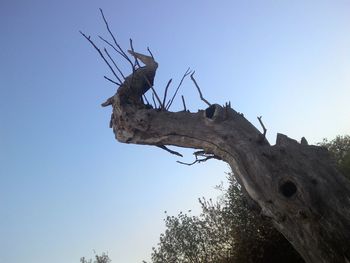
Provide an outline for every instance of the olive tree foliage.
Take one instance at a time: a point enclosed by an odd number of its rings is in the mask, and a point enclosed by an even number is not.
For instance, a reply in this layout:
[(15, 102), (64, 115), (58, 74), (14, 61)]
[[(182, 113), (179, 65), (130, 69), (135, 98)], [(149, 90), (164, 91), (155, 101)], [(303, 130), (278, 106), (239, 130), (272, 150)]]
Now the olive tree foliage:
[(346, 177), (350, 179), (350, 135), (337, 135), (336, 138), (330, 141), (326, 139), (323, 139), (323, 140), (319, 145), (327, 148), (328, 150), (333, 156), (337, 164), (338, 168)]
[(199, 200), (202, 206), (203, 211), (200, 216), (192, 216), (181, 212), (176, 216), (167, 215), (165, 219), (166, 230), (164, 234), (161, 234), (160, 241), (157, 248), (153, 248), (152, 258), (152, 262), (158, 263), (163, 262), (218, 262), (223, 259), (231, 256), (231, 248), (234, 242), (231, 233), (231, 229), (228, 223), (227, 218), (224, 213), (218, 213), (222, 211), (222, 207), (218, 203), (214, 204), (211, 199), (208, 201), (203, 198)]
[(270, 221), (260, 215), (256, 210), (252, 210), (247, 199), (244, 196), (240, 186), (230, 173), (229, 178), (230, 184), (229, 189), (225, 190), (221, 189), (223, 194), (217, 202), (203, 198), (199, 200), (202, 210), (200, 216), (193, 216), (181, 212), (176, 216), (167, 215), (165, 219), (166, 231), (160, 237), (160, 241), (157, 248), (153, 248), (152, 259), (152, 263), (188, 263), (217, 262), (222, 263), (227, 262), (234, 262), (239, 263), (248, 262), (303, 262), (303, 261), (286, 239), (274, 228)]
[(101, 255), (95, 254), (95, 258), (94, 260), (92, 259), (87, 260), (85, 257), (83, 257), (80, 259), (80, 263), (110, 263), (111, 261), (111, 260), (108, 255), (109, 254), (103, 253)]

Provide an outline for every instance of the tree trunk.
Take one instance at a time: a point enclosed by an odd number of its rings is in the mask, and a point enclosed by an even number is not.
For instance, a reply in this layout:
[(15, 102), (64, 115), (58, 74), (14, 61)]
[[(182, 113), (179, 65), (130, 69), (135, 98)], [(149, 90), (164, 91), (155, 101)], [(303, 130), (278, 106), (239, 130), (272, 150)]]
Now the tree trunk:
[(263, 214), (270, 217), (276, 227), (292, 244), (307, 263), (348, 263), (350, 259), (350, 185), (346, 178), (338, 172), (327, 150), (317, 146), (307, 145), (305, 140), (300, 143), (282, 134), (278, 134), (276, 144), (271, 146), (265, 138), (243, 115), (238, 113), (228, 105), (224, 107), (214, 104), (204, 110), (199, 110), (196, 114), (187, 111), (173, 112), (162, 109), (151, 109), (142, 104), (127, 100), (118, 92), (106, 105), (112, 104), (113, 110), (111, 125), (118, 141), (125, 143), (129, 143), (162, 146), (169, 145), (200, 149), (228, 163), (232, 169), (236, 177), (250, 197), (260, 206)]

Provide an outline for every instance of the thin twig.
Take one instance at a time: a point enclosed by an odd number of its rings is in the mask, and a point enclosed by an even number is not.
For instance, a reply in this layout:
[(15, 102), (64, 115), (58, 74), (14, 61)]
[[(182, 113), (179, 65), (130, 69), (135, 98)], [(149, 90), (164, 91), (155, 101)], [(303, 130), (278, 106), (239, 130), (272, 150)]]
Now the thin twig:
[(144, 76), (145, 79), (147, 83), (150, 87), (156, 98), (160, 106), (161, 104), (162, 106), (162, 103), (158, 95), (153, 86), (150, 82), (146, 76)]
[(185, 101), (183, 94), (181, 97), (182, 97), (183, 107), (184, 105), (184, 111), (187, 111)]
[(161, 101), (157, 93), (152, 85), (151, 86), (150, 85), (151, 89), (155, 96), (159, 104), (161, 105)]
[(147, 47), (147, 49), (153, 59), (154, 59), (154, 57), (149, 47)]
[(191, 78), (195, 85), (199, 93), (200, 97), (201, 100), (205, 102), (208, 106), (211, 106), (211, 104), (205, 99), (204, 98), (198, 84), (197, 83), (193, 76), (195, 72), (194, 70), (192, 74), (191, 73)]
[(190, 166), (195, 164), (197, 163), (201, 163), (207, 161), (211, 159), (218, 159), (214, 156), (210, 156), (206, 157), (202, 159), (198, 159), (198, 157), (196, 157), (196, 160), (191, 163), (189, 163), (178, 161), (176, 162), (184, 165), (186, 165)]
[(165, 109), (169, 109), (169, 105), (171, 101), (171, 100), (170, 98), (166, 105)]
[[(125, 81), (125, 77), (124, 75), (120, 69), (110, 55), (106, 48), (104, 48), (104, 50), (107, 55), (112, 62), (113, 64), (116, 68), (123, 78)], [(121, 82), (122, 82), (120, 79), (118, 80)]]
[(261, 126), (262, 126), (263, 130), (263, 134), (265, 137), (267, 130), (262, 121), (262, 116), (258, 117), (257, 117), (259, 121)]
[[(220, 157), (219, 157), (215, 155), (210, 153), (206, 153), (205, 151), (198, 151), (193, 153), (195, 156), (195, 160), (191, 163), (187, 163), (179, 161), (176, 161), (181, 164), (190, 166), (195, 164), (207, 161), (211, 159), (216, 159), (221, 160)], [(200, 159), (198, 158), (200, 156), (205, 158)]]
[(104, 76), (105, 79), (113, 83), (114, 84), (118, 85), (119, 86), (122, 84), (117, 82), (116, 82), (106, 76)]
[(162, 105), (161, 104), (162, 108), (163, 109), (167, 108), (165, 107), (165, 103), (167, 95), (167, 92), (170, 85), (172, 81), (172, 79), (170, 79), (167, 84), (165, 89)]
[(155, 100), (154, 93), (152, 93), (152, 98), (154, 105), (155, 110), (157, 107), (157, 105)]
[(99, 35), (98, 37), (107, 44), (111, 47), (120, 55), (125, 59), (130, 59), (127, 57), (125, 57), (125, 55), (115, 47), (114, 46), (113, 44), (112, 44), (101, 36)]
[(178, 156), (183, 157), (183, 155), (177, 152), (170, 149), (163, 145), (159, 145), (161, 146), (156, 146), (170, 153)]
[(166, 108), (167, 111), (171, 106), (175, 97), (176, 97), (177, 93), (183, 82), (183, 81), (186, 77), (187, 76), (191, 73), (190, 68), (188, 68), (184, 74), (174, 94), (170, 101), (169, 105)]
[(99, 49), (91, 39), (90, 36), (88, 37), (81, 31), (79, 31), (91, 44), (97, 51), (103, 59), (110, 69), (115, 77), (118, 79), (119, 79), (117, 75), (113, 69), (112, 67), (104, 56), (100, 49)]
[(256, 118), (260, 121), (259, 122), (263, 129), (263, 135), (262, 133), (263, 137), (261, 139), (262, 142), (266, 137), (266, 134), (267, 130), (262, 121), (262, 116)]
[(151, 105), (148, 100), (146, 96), (145, 95), (144, 93), (143, 96), (143, 97), (148, 105)]
[[(131, 50), (133, 51), (131, 52), (135, 52), (133, 46), (133, 42), (131, 38), (129, 40)], [(141, 67), (136, 56), (134, 56), (135, 60), (134, 65), (136, 64), (139, 68)]]
[(127, 55), (123, 50), (116, 40), (113, 34), (110, 29), (107, 21), (105, 17), (102, 9), (100, 7), (100, 11), (103, 19), (105, 23), (107, 29), (113, 40), (115, 44), (119, 50), (123, 55), (125, 58), (126, 59), (130, 62), (131, 66), (133, 66), (133, 64), (129, 57)]
[[(119, 72), (120, 74), (120, 70), (112, 58), (109, 54), (107, 50), (106, 49), (105, 47), (104, 50), (108, 57), (112, 62), (115, 67)], [(118, 81), (121, 83), (124, 82), (117, 76)], [(125, 78), (124, 79), (125, 81)]]
[(204, 162), (210, 159), (211, 159), (215, 158), (211, 156), (209, 157), (208, 157), (201, 159), (197, 159), (191, 163), (182, 162), (180, 161), (176, 161), (177, 163), (190, 166), (195, 164), (198, 163)]

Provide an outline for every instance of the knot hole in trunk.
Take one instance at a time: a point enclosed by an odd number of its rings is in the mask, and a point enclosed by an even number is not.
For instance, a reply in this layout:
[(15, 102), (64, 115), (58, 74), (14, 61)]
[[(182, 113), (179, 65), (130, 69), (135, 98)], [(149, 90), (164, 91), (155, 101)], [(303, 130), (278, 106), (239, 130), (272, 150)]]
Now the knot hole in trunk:
[(224, 114), (223, 109), (220, 105), (216, 104), (214, 104), (210, 106), (204, 111), (204, 115), (207, 119), (217, 121), (223, 120), (225, 118)]
[(280, 193), (285, 197), (287, 198), (291, 198), (297, 191), (297, 186), (291, 181), (289, 180), (282, 182), (279, 188)]
[(214, 115), (216, 108), (215, 104), (213, 105), (212, 105), (205, 110), (205, 116), (210, 119), (211, 119), (215, 116)]

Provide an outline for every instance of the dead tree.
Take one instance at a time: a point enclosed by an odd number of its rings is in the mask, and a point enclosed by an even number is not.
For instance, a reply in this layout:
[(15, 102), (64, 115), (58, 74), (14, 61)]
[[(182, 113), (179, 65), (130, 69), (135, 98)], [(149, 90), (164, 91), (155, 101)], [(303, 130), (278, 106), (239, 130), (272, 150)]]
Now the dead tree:
[(282, 134), (278, 134), (275, 146), (269, 144), (265, 137), (266, 129), (259, 116), (259, 121), (263, 128), (263, 134), (256, 128), (241, 114), (232, 109), (229, 103), (224, 106), (211, 104), (204, 99), (192, 73), (191, 77), (197, 88), (203, 101), (208, 104), (208, 108), (194, 113), (187, 110), (172, 113), (165, 104), (166, 91), (163, 102), (158, 98), (159, 105), (155, 107), (144, 104), (141, 96), (152, 87), (157, 64), (152, 56), (143, 55), (130, 51), (134, 58), (142, 60), (146, 65), (138, 69), (133, 68), (133, 73), (125, 79), (114, 96), (107, 100), (102, 106), (112, 105), (113, 111), (110, 124), (118, 142), (158, 146), (172, 153), (179, 154), (166, 148), (167, 145), (199, 149), (195, 157), (202, 156), (194, 162), (212, 158), (221, 159), (229, 164), (235, 176), (247, 194), (260, 208), (262, 214), (270, 218), (278, 230), (285, 236), (308, 263), (350, 263), (350, 184), (344, 176), (337, 171), (335, 164), (326, 149), (308, 144), (304, 139), (302, 144)]

